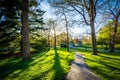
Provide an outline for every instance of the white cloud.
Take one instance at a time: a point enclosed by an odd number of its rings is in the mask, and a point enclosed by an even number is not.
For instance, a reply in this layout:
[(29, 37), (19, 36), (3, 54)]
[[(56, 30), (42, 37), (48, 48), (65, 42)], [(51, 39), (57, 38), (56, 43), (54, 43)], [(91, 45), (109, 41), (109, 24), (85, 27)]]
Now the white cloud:
[(52, 8), (50, 6), (47, 2), (43, 1), (45, 2), (41, 2), (41, 9), (47, 11), (48, 11)]
[(45, 11), (46, 11), (43, 16), (44, 20), (52, 18), (55, 18), (53, 7), (52, 9), (48, 2), (44, 1), (42, 2), (41, 3), (41, 9)]

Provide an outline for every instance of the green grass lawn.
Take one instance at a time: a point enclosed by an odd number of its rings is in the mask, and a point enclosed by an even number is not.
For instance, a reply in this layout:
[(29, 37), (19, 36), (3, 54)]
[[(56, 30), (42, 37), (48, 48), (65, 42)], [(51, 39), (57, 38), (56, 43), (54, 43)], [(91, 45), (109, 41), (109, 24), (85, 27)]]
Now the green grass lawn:
[(57, 53), (54, 52), (54, 50), (49, 50), (51, 51), (45, 52), (34, 54), (32, 54), (32, 60), (26, 62), (22, 61), (21, 57), (12, 58), (6, 59), (1, 60), (0, 63), (0, 80), (65, 80), (66, 75), (69, 71), (70, 67), (70, 62), (73, 61), (74, 58), (73, 57), (74, 53), (73, 52), (69, 53), (64, 50), (57, 50)]
[[(57, 52), (56, 54), (54, 50), (47, 51), (49, 52), (41, 52), (34, 54), (32, 54), (32, 60), (25, 62), (21, 60), (23, 59), (19, 56), (14, 58), (13, 57), (6, 59), (0, 60), (0, 80), (65, 80), (66, 75), (69, 71), (70, 67), (70, 62), (73, 61), (74, 57), (74, 52), (69, 52), (71, 53), (66, 52), (66, 49), (62, 48), (57, 50)], [(88, 66), (94, 73), (98, 75), (98, 77), (102, 80), (119, 80), (120, 78), (120, 53), (101, 53), (99, 52), (98, 56), (92, 55), (90, 54), (92, 54), (91, 50), (89, 51), (87, 51), (79, 49), (74, 49), (80, 52), (81, 54), (85, 56), (85, 60)]]
[[(88, 45), (84, 44), (80, 46), (78, 46), (84, 49), (88, 48), (89, 49), (93, 48), (92, 47), (92, 45), (90, 44)], [(97, 45), (97, 48), (100, 49), (105, 49), (106, 47), (106, 45)], [(116, 44), (115, 46), (115, 50), (120, 50), (120, 44)], [(109, 49), (109, 45), (107, 45), (108, 50)]]
[(91, 70), (96, 74), (97, 74), (100, 79), (103, 80), (120, 80), (120, 53), (98, 53), (97, 57), (96, 55), (90, 55), (93, 53), (90, 51), (86, 52), (88, 51), (82, 51), (78, 49), (76, 50), (81, 51), (79, 52), (85, 56), (85, 59), (86, 63)]

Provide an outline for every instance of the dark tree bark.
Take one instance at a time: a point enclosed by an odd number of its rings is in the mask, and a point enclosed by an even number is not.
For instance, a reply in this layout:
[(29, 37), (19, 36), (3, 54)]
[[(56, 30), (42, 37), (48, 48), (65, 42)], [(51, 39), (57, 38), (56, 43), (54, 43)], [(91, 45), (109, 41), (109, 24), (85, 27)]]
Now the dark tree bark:
[[(23, 44), (22, 46), (23, 42), (23, 39), (21, 37), (20, 45), (20, 53), (23, 54)], [(23, 35), (22, 33), (23, 31), (21, 26), (21, 28), (21, 36)]]
[(22, 40), (23, 54), (22, 52), (23, 56), (23, 59), (24, 61), (29, 60), (31, 59), (30, 50), (29, 36), (29, 32), (28, 21), (28, 0), (23, 0), (22, 3), (22, 32), (23, 30), (22, 35)]
[(94, 26), (94, 22), (92, 20), (90, 23), (91, 27), (91, 31), (92, 39), (92, 45), (93, 49), (92, 47), (93, 51), (93, 55), (97, 55), (97, 51), (96, 40), (95, 31)]
[(67, 24), (66, 23), (67, 28), (66, 26), (67, 34), (67, 51), (69, 52), (70, 51), (69, 44), (69, 33)]
[[(53, 37), (54, 37), (54, 49), (56, 54), (57, 53), (57, 47), (56, 46), (57, 39), (56, 39), (56, 25), (55, 25), (55, 21), (51, 19), (48, 21), (48, 25), (50, 27), (50, 29), (53, 29)], [(50, 30), (49, 30), (49, 34), (48, 35), (50, 37)], [(49, 40), (50, 41), (50, 40)], [(49, 42), (50, 43), (50, 42)]]
[[(110, 7), (114, 5), (109, 4), (112, 2), (109, 1), (108, 5), (109, 5), (108, 8), (109, 6), (110, 15), (114, 16), (113, 17), (114, 25), (114, 30), (113, 34), (111, 38), (110, 45), (110, 52), (114, 52), (114, 49), (116, 36), (118, 26), (118, 22), (120, 15), (120, 10), (118, 10), (119, 8), (118, 4), (119, 5), (120, 4), (119, 0), (115, 1), (117, 2), (114, 2), (115, 4), (113, 8)], [(115, 11), (115, 9), (116, 9), (116, 10)]]
[(49, 51), (51, 47), (50, 42), (50, 30), (48, 30), (49, 34), (48, 32), (48, 45), (49, 47), (48, 49)]
[[(118, 18), (115, 18), (117, 19), (113, 22), (115, 23), (114, 26), (114, 32), (111, 38), (110, 47), (110, 52), (114, 52), (114, 49), (116, 36), (118, 24)], [(119, 15), (118, 14), (118, 16), (119, 16)]]
[(64, 9), (62, 9), (64, 17), (65, 17), (65, 22), (66, 26), (65, 24), (67, 35), (67, 51), (69, 52), (70, 51), (69, 48), (69, 35), (68, 22), (67, 17), (64, 11)]
[(93, 53), (95, 55), (97, 55), (97, 51), (96, 40), (95, 29), (94, 22), (96, 14), (96, 12), (95, 5), (93, 0), (90, 0), (90, 4), (88, 5), (90, 5), (90, 9), (88, 11), (90, 19), (91, 33), (92, 37), (92, 41)]
[(57, 53), (56, 42), (56, 32), (54, 23), (53, 21), (53, 25), (54, 35), (54, 47), (55, 53)]

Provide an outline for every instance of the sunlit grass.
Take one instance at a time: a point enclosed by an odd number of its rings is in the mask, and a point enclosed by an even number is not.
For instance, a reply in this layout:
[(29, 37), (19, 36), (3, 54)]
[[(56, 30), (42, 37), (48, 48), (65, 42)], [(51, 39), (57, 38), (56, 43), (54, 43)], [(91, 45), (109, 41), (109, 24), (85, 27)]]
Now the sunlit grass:
[(58, 49), (56, 54), (54, 51), (55, 50), (50, 50), (50, 51), (42, 53), (34, 54), (32, 56), (33, 59), (29, 61), (25, 62), (22, 61), (21, 57), (14, 58), (1, 60), (0, 63), (0, 80), (28, 80), (64, 80), (66, 75), (69, 71), (70, 67), (70, 65), (69, 65), (71, 61), (73, 61), (74, 58), (73, 57), (74, 53), (72, 52), (70, 53), (66, 51), (59, 50)]
[(86, 63), (91, 70), (96, 74), (98, 75), (98, 77), (102, 80), (120, 80), (120, 54), (118, 53), (98, 53), (98, 55), (92, 55), (92, 52), (90, 51), (86, 52), (88, 51), (83, 51), (79, 50), (81, 54), (85, 56), (85, 59)]

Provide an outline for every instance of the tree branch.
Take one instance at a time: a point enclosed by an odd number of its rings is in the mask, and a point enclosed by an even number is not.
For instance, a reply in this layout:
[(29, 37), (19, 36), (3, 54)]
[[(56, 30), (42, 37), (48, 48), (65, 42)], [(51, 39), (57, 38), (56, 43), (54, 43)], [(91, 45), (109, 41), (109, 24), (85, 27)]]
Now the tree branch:
[(87, 21), (86, 17), (84, 16), (86, 15), (82, 13), (83, 11), (81, 8), (82, 12), (79, 11), (76, 7), (71, 4), (68, 4), (81, 15), (82, 15), (83, 18), (86, 24), (86, 25), (90, 25)]

